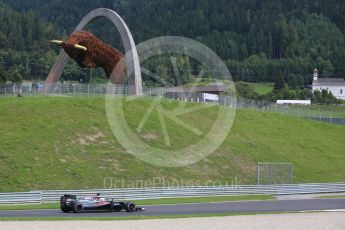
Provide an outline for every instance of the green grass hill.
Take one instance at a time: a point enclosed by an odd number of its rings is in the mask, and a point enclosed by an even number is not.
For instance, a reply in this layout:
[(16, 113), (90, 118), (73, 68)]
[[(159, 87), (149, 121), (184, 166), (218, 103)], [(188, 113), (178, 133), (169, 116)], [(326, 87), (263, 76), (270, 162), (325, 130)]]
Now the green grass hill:
[[(144, 162), (131, 155), (118, 143), (108, 124), (106, 116), (104, 98), (98, 97), (27, 97), (21, 98), (1, 97), (0, 105), (0, 192), (49, 189), (74, 189), (103, 188), (104, 178), (111, 177), (122, 181), (116, 186), (132, 186), (135, 181), (145, 180), (150, 181), (158, 177), (171, 182), (188, 183), (192, 181), (200, 184), (212, 181), (223, 183), (230, 183), (236, 179), (239, 184), (256, 183), (256, 162), (294, 162), (294, 183), (315, 182), (330, 182), (345, 181), (345, 126), (335, 125), (264, 112), (238, 109), (232, 129), (224, 143), (215, 152), (204, 159), (192, 165), (175, 168), (157, 167)], [(154, 113), (145, 124), (138, 138), (154, 147), (179, 149), (197, 141), (197, 137), (184, 128), (166, 118), (166, 127), (170, 136), (171, 146), (167, 147), (159, 123), (159, 117)], [(187, 123), (200, 128), (201, 131), (206, 131), (210, 128), (218, 110), (217, 105), (180, 117)], [(137, 99), (123, 104), (129, 126), (134, 130), (142, 119), (152, 99)], [(170, 109), (178, 106), (176, 101), (162, 100), (163, 109)]]

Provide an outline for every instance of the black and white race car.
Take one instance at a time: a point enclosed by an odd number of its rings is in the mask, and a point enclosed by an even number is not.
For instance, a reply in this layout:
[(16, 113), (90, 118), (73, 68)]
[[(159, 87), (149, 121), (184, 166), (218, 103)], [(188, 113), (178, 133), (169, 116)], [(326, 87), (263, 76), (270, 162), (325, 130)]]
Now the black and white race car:
[(84, 196), (79, 198), (75, 195), (65, 195), (60, 197), (60, 207), (63, 212), (68, 212), (72, 211), (75, 213), (81, 213), (87, 211), (108, 211), (119, 212), (124, 210), (128, 212), (143, 211), (146, 209), (141, 207), (137, 207), (133, 202), (119, 202), (112, 199), (105, 198), (101, 198), (99, 194), (95, 196)]

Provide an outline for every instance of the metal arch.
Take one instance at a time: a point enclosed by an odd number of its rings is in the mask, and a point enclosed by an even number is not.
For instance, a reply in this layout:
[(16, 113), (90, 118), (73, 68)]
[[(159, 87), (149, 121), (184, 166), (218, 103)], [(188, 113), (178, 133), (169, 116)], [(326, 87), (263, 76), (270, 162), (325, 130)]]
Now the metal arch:
[[(96, 19), (101, 17), (105, 17), (111, 21), (116, 27), (120, 34), (125, 51), (127, 73), (128, 77), (128, 85), (134, 88), (134, 94), (138, 95), (142, 95), (142, 82), (140, 64), (138, 55), (136, 47), (131, 33), (129, 29), (124, 21), (115, 11), (105, 8), (98, 8), (88, 13), (79, 23), (74, 30), (74, 32), (81, 31), (89, 23)], [(60, 78), (64, 68), (69, 60), (69, 57), (63, 49), (62, 49), (49, 74), (46, 81), (46, 85), (45, 92), (49, 92), (51, 83), (56, 81)]]

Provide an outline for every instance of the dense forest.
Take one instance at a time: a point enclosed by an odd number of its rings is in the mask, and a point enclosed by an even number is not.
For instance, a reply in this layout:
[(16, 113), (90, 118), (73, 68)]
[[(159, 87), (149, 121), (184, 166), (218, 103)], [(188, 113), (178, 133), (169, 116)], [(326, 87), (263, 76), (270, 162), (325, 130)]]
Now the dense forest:
[[(0, 62), (7, 72), (19, 71), (24, 78), (38, 78), (46, 75), (59, 49), (49, 47), (47, 40), (55, 38), (66, 37), (86, 13), (95, 8), (104, 7), (113, 9), (122, 16), (130, 28), (137, 43), (153, 37), (165, 35), (179, 35), (198, 40), (211, 48), (226, 62), (234, 79), (251, 82), (276, 81), (277, 77), (283, 76), (283, 80), (287, 83), (295, 85), (310, 85), (312, 69), (317, 66), (321, 77), (344, 77), (345, 71), (345, 45), (344, 41), (345, 25), (345, 2), (341, 0), (221, 0), (214, 1), (210, 0), (144, 0), (140, 1), (132, 0), (96, 0), (92, 1), (76, 0), (72, 1), (62, 0), (34, 0), (30, 1), (10, 0), (2, 0), (3, 4), (0, 4)], [(89, 29), (102, 39), (118, 47), (120, 46), (118, 35), (114, 28), (106, 20), (93, 23)], [(64, 74), (64, 79), (77, 79), (82, 78), (88, 81), (91, 71), (80, 69), (71, 62)], [(156, 66), (158, 72), (162, 67)]]

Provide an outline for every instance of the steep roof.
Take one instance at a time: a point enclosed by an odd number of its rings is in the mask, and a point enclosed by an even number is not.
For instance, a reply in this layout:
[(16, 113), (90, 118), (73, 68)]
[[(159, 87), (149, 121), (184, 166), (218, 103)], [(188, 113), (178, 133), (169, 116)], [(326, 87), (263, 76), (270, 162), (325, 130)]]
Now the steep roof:
[(342, 78), (318, 78), (317, 80), (313, 80), (313, 86), (345, 86), (345, 80)]

